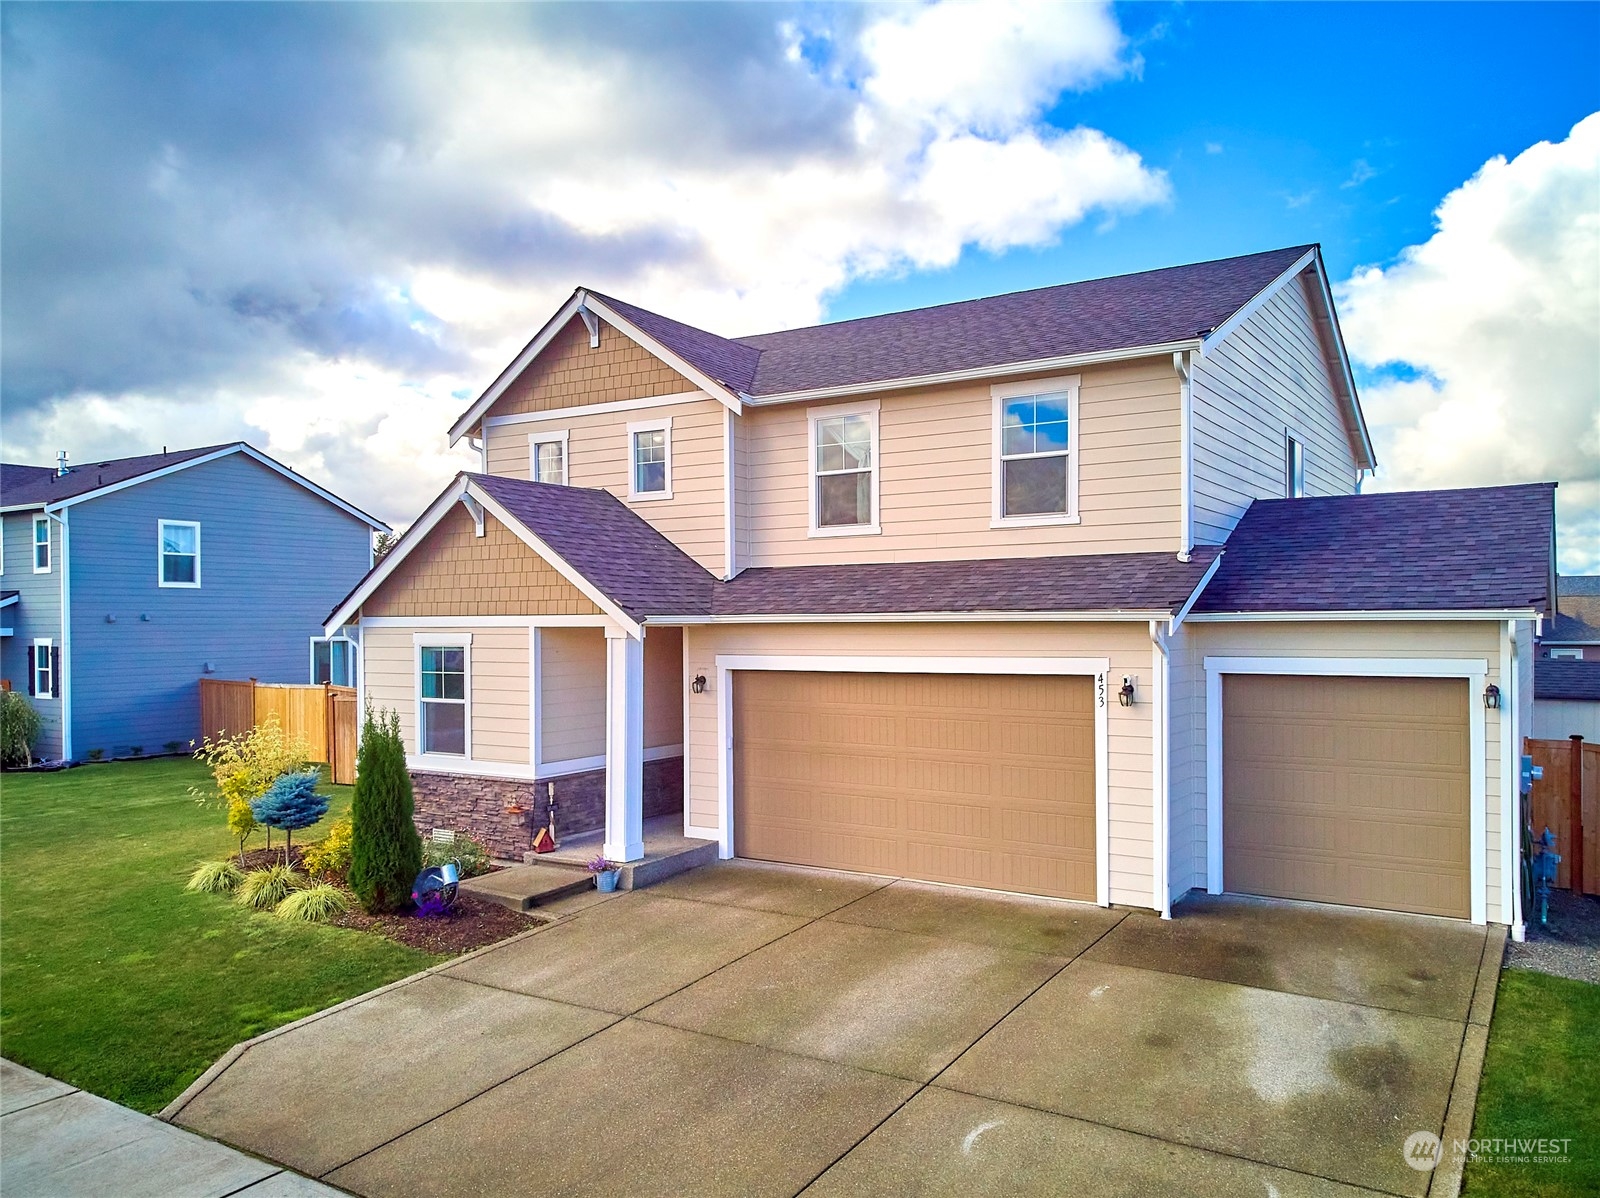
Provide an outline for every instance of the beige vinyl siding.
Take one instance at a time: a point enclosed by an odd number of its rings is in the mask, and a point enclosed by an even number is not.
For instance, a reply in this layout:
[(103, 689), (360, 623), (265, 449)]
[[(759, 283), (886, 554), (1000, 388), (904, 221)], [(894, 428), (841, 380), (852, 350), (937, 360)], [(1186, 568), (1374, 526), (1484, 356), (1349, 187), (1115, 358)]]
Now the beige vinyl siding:
[(649, 627), (646, 632), (644, 647), (644, 745), (646, 749), (681, 746), (683, 742), (683, 723), (685, 687), (682, 664), (683, 636), (681, 629), (673, 627)]
[[(700, 401), (593, 414), (558, 416), (549, 421), (519, 422), (488, 427), (488, 473), (525, 479), (530, 478), (529, 437), (534, 432), (566, 430), (568, 437), (567, 484), (608, 490), (707, 569), (720, 576), (724, 570), (725, 488), (723, 469), (724, 424), (727, 408), (707, 397)], [(629, 424), (671, 419), (671, 498), (629, 501), (631, 460)]]
[(603, 630), (596, 628), (546, 628), (540, 630), (540, 760), (542, 765), (604, 756), (606, 747), (606, 648)]
[(691, 392), (697, 387), (620, 331), (600, 320), (600, 345), (591, 349), (588, 332), (581, 319), (575, 315), (484, 415), (498, 416)]
[(909, 561), (1080, 553), (1176, 550), (1179, 536), (1180, 384), (1169, 357), (1080, 370), (1078, 524), (993, 529), (993, 403), (988, 382), (977, 382), (880, 396), (880, 535), (809, 537), (809, 460), (807, 404), (746, 409), (746, 504), (750, 566), (775, 566), (854, 561)]
[[(686, 628), (686, 673), (707, 675), (707, 693), (689, 696), (686, 754), (686, 824), (707, 831), (719, 825), (716, 656), (720, 654), (958, 657), (1092, 657), (1109, 659), (1111, 679), (1132, 676), (1141, 695), (1151, 694), (1151, 649), (1146, 622), (1120, 624), (903, 624), (732, 626)], [(1152, 708), (1148, 700), (1131, 708), (1108, 705), (1110, 882), (1111, 902), (1152, 908), (1151, 837), (1152, 795)], [(938, 664), (930, 661), (928, 673), (938, 673)]]
[[(1206, 761), (1203, 657), (1312, 657), (1466, 659), (1488, 662), (1487, 682), (1507, 689), (1500, 670), (1503, 625), (1495, 622), (1285, 622), (1188, 623), (1185, 628), (1192, 642), (1187, 685), (1201, 687), (1202, 702), (1183, 705), (1182, 733), (1193, 754), (1182, 776), (1189, 793), (1180, 797), (1189, 816), (1187, 829), (1178, 827), (1176, 802), (1172, 835), (1175, 882), (1180, 859), (1179, 843), (1187, 843), (1187, 876), (1195, 887), (1206, 885)], [(1501, 719), (1511, 719), (1510, 710), (1485, 711), (1485, 799), (1487, 919), (1503, 923), (1507, 917), (1501, 908)], [(1482, 704), (1481, 687), (1469, 691), (1469, 702)], [(1181, 720), (1174, 710), (1174, 746)]]
[(1285, 436), (1292, 435), (1302, 444), (1305, 495), (1334, 495), (1354, 492), (1356, 467), (1351, 438), (1315, 322), (1303, 276), (1284, 287), (1204, 358), (1194, 356), (1192, 385), (1193, 531), (1196, 544), (1222, 544), (1253, 498), (1285, 497)]
[(472, 636), (469, 652), (470, 698), (469, 756), (472, 761), (529, 765), (530, 694), (529, 673), (529, 633), (526, 628), (474, 627), (469, 617), (457, 628), (365, 627), (362, 638), (363, 679), (366, 700), (376, 708), (397, 711), (407, 754), (417, 754), (417, 664), (415, 634), (424, 633), (430, 643), (444, 645), (460, 642), (464, 633)]

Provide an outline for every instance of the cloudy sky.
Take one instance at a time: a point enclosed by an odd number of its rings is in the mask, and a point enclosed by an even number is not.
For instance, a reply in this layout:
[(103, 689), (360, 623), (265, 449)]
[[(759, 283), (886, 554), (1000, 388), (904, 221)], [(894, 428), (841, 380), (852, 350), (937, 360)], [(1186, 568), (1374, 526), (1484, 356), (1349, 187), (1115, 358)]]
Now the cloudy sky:
[(244, 437), (400, 525), (464, 462), (443, 431), (577, 283), (591, 285), (723, 333), (738, 334), (1305, 242), (1323, 242), (1388, 488), (1558, 479), (1563, 569), (1600, 571), (1600, 82), (1600, 5), (1035, 5), (999, 0), (990, 4), (872, 5), (6, 5), (1, 9), (0, 430), (6, 460), (49, 462), (60, 447), (79, 460)]

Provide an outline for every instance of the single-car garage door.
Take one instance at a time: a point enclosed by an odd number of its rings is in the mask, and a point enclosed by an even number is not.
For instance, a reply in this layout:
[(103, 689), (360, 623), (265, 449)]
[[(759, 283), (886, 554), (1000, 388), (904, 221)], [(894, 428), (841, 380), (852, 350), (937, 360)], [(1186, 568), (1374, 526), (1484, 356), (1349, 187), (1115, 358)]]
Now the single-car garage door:
[(1223, 797), (1224, 887), (1230, 891), (1466, 918), (1470, 913), (1468, 688), (1465, 680), (1225, 675), (1223, 681)]
[(1089, 677), (910, 675), (744, 671), (734, 675), (734, 845), (738, 856), (1079, 899), (1096, 899), (1093, 686)]

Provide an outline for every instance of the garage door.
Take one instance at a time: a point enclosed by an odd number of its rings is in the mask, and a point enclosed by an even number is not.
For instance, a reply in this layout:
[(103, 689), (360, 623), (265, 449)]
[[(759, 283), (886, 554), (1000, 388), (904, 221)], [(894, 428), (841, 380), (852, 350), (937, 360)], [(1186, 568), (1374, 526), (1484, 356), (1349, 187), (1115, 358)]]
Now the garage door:
[(768, 672), (738, 672), (734, 682), (734, 842), (738, 856), (1087, 900), (1096, 899), (1093, 691), (1090, 678)]
[(1223, 780), (1224, 886), (1230, 891), (1466, 918), (1470, 912), (1468, 687), (1464, 680), (1302, 677), (1228, 675), (1223, 680)]

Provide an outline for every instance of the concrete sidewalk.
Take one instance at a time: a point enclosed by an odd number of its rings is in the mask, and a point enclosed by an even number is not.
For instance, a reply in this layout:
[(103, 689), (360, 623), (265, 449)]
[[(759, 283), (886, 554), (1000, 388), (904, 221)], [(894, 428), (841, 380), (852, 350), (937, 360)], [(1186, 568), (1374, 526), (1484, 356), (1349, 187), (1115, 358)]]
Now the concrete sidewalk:
[(122, 1198), (150, 1195), (165, 1198), (335, 1198), (341, 1191), (95, 1096), (5, 1060), (0, 1060), (0, 1192), (37, 1198), (74, 1198), (115, 1194)]

